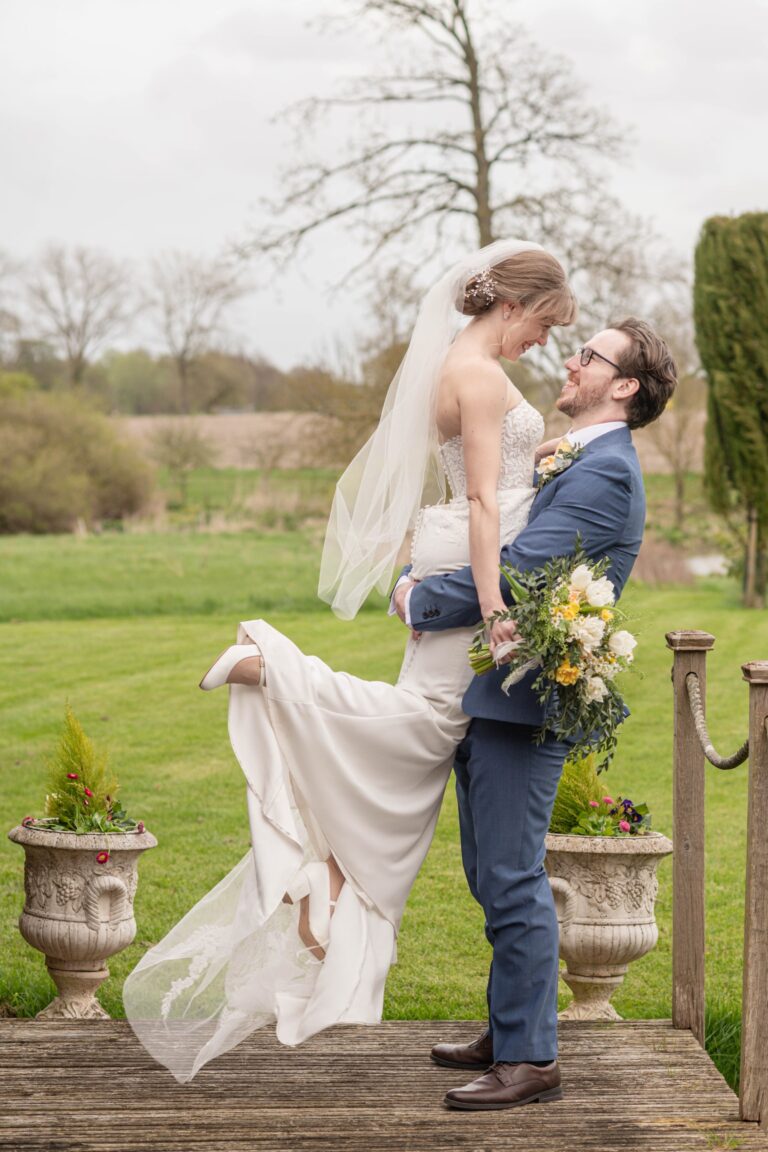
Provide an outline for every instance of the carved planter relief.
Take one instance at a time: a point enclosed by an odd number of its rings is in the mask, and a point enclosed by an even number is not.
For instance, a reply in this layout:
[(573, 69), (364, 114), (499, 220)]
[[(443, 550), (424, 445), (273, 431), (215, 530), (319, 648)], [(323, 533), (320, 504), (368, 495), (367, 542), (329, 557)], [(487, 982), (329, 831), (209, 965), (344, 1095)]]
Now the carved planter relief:
[(37, 1016), (41, 1018), (103, 1018), (109, 1016), (96, 999), (96, 990), (109, 974), (105, 959), (124, 949), (135, 937), (136, 925), (133, 913), (133, 902), (138, 880), (137, 866), (140, 853), (158, 844), (152, 833), (100, 834), (81, 835), (17, 826), (7, 835), (25, 849), (25, 905), (19, 921), (20, 932), (27, 943), (45, 954), (47, 967), (59, 993)]
[(624, 979), (629, 963), (648, 953), (657, 944), (658, 932), (654, 914), (655, 899), (658, 891), (657, 867), (660, 860), (672, 852), (672, 842), (660, 833), (634, 837), (571, 836), (549, 833), (546, 838), (545, 864), (554, 896), (560, 932), (560, 955), (568, 966), (561, 975), (573, 993), (573, 1000), (559, 1016), (563, 1019), (617, 1020), (621, 1018), (609, 1001)]

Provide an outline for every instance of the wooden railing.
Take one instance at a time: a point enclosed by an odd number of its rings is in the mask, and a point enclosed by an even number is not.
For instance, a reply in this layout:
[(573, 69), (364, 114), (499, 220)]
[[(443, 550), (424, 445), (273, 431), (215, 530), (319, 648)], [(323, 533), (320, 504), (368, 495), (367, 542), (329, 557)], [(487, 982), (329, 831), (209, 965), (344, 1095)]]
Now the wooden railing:
[(708, 632), (679, 631), (666, 634), (667, 644), (673, 650), (674, 722), (673, 988), (673, 1026), (690, 1030), (704, 1047), (705, 993), (704, 989), (705, 913), (704, 777), (706, 760), (721, 769), (732, 769), (749, 757), (748, 822), (740, 1082), (740, 1118), (768, 1127), (768, 660), (743, 664), (742, 673), (749, 686), (749, 736), (740, 749), (729, 758), (717, 755), (706, 728), (706, 659), (716, 640)]

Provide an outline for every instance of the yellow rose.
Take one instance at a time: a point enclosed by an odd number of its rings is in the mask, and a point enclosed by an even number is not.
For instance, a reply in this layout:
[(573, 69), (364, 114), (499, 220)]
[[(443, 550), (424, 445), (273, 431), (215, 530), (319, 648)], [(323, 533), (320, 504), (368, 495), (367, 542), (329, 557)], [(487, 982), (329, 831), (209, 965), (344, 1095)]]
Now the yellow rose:
[(607, 622), (612, 621), (614, 614), (610, 609), (605, 608), (600, 612), (601, 619)]
[(581, 673), (578, 667), (572, 666), (567, 659), (557, 668), (555, 675), (555, 679), (559, 684), (568, 685), (575, 683), (579, 678)]
[(574, 620), (579, 614), (578, 603), (570, 603), (562, 608), (562, 612), (563, 618), (567, 620)]

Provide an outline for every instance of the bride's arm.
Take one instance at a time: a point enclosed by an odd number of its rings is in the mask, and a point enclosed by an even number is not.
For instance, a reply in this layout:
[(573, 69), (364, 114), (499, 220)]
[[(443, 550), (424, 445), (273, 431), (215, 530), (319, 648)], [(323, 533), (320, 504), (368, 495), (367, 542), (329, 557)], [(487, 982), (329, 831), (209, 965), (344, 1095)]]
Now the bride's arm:
[(507, 387), (497, 367), (489, 365), (473, 372), (472, 379), (464, 382), (458, 391), (469, 513), (469, 548), (471, 569), (483, 618), (506, 608), (500, 593), (499, 578), (500, 533), (498, 490), (501, 462), (501, 432), (507, 404)]

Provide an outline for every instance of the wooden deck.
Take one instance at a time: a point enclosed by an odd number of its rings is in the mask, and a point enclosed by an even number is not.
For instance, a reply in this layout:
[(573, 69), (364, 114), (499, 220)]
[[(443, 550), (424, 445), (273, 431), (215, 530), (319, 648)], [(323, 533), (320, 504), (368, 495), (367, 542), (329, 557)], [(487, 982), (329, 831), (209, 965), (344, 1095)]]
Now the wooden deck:
[(206, 1067), (190, 1085), (180, 1086), (145, 1054), (125, 1022), (48, 1022), (0, 1020), (0, 1148), (20, 1152), (245, 1152), (258, 1149), (292, 1152), (495, 1152), (499, 1150), (534, 1152), (636, 1152), (720, 1152), (768, 1148), (768, 1139), (757, 1125), (739, 1123), (737, 1099), (689, 1032), (675, 1031), (669, 1021), (624, 1022), (615, 1024), (563, 1023), (559, 1032), (565, 1096), (561, 1102), (493, 1113), (455, 1112), (442, 1106), (444, 1091), (471, 1078), (471, 1074), (436, 1068), (428, 1059), (429, 1047), (438, 1040), (459, 1041), (476, 1037), (481, 1027), (473, 1022), (387, 1022), (375, 1028), (334, 1029), (291, 1051), (278, 1045), (271, 1030), (257, 1033), (238, 1048)]

